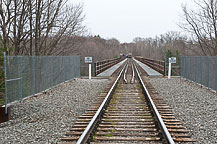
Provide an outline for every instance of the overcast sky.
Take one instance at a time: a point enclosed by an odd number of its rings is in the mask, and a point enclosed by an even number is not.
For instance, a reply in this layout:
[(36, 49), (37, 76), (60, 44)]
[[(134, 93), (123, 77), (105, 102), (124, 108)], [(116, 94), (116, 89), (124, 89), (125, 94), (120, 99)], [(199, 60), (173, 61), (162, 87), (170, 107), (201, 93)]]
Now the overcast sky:
[(150, 37), (154, 37), (158, 35), (163, 34), (169, 31), (181, 31), (177, 24), (181, 21), (182, 10), (181, 5), (186, 3), (188, 4), (193, 0), (68, 0), (73, 3), (80, 2), (84, 4), (84, 14), (86, 15), (85, 22), (84, 22), (87, 27), (93, 35), (99, 35), (104, 38), (108, 39), (109, 38), (117, 38), (121, 42), (130, 42), (136, 37), (141, 37), (145, 38)]

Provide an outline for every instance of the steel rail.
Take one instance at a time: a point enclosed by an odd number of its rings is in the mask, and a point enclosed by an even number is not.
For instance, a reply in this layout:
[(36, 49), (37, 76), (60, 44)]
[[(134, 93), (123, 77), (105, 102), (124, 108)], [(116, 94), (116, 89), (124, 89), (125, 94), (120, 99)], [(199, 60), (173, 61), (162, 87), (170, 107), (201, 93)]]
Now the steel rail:
[(152, 108), (155, 116), (156, 116), (158, 123), (160, 127), (161, 133), (162, 131), (163, 136), (167, 142), (169, 144), (175, 144), (175, 143), (170, 134), (167, 128), (166, 127), (166, 126), (162, 119), (160, 114), (157, 109), (148, 91), (140, 75), (136, 66), (134, 64), (134, 66), (136, 70), (137, 75), (142, 86), (143, 91), (144, 89), (144, 94), (146, 94), (149, 102), (150, 102), (151, 105), (150, 105)]
[(124, 74), (124, 81), (127, 85), (127, 81), (126, 76), (128, 68), (128, 64), (127, 64)]
[(114, 91), (114, 90), (117, 85), (118, 81), (119, 81), (124, 70), (127, 64), (126, 63), (123, 69), (122, 69), (114, 83), (106, 96), (99, 108), (92, 119), (91, 120), (87, 127), (85, 129), (81, 136), (79, 138), (77, 142), (75, 143), (78, 144), (82, 144), (86, 143), (90, 135), (98, 121), (105, 107), (108, 102), (110, 97)]

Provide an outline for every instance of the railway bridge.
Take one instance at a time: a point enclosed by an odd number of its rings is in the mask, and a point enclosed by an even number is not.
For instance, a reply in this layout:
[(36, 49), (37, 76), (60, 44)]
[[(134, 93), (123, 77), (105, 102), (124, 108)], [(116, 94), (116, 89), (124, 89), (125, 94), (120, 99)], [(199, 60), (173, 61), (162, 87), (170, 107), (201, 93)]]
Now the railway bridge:
[(90, 108), (82, 115), (78, 119), (73, 127), (67, 132), (65, 137), (61, 138), (61, 141), (57, 144), (66, 144), (67, 142), (86, 143), (139, 143), (168, 143), (172, 144), (176, 142), (196, 142), (191, 137), (188, 130), (183, 125), (174, 115), (172, 109), (156, 91), (150, 83), (145, 77), (163, 77), (164, 71), (164, 62), (160, 61), (145, 61), (145, 59), (138, 57), (133, 58), (120, 59), (118, 63), (116, 61), (114, 65), (110, 64), (110, 67), (107, 63), (97, 62), (95, 64), (95, 73), (97, 77), (112, 77), (108, 88), (100, 94), (98, 100), (92, 104)]
[(52, 143), (63, 144), (106, 143), (110, 144), (119, 143), (151, 143), (155, 144), (166, 143), (170, 144), (179, 143), (188, 143), (192, 144), (203, 143), (212, 143), (217, 141), (216, 115), (217, 109), (216, 104), (217, 100), (217, 96), (215, 92), (191, 81), (180, 77), (180, 76), (169, 79), (165, 75), (167, 69), (164, 61), (154, 60), (138, 57), (122, 58), (99, 61), (94, 63), (94, 71), (95, 75), (91, 80), (85, 77), (77, 78), (62, 83), (57, 86), (37, 95), (22, 100), (11, 105), (11, 120), (0, 124), (0, 143)]

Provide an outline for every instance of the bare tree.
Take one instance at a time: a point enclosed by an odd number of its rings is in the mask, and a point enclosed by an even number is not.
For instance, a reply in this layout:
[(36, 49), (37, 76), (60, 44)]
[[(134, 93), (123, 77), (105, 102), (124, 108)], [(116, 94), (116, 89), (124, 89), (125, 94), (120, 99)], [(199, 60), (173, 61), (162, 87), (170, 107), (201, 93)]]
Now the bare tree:
[[(26, 30), (27, 16), (26, 14), (27, 6), (25, 2), (27, 0), (1, 0), (0, 5), (0, 25), (1, 31), (2, 43), (3, 43), (7, 53), (9, 54), (11, 53), (16, 55), (20, 53), (21, 42), (27, 40), (28, 30)], [(10, 50), (13, 48), (13, 51)]]
[(169, 50), (173, 52), (173, 53), (177, 53), (175, 52), (178, 51), (183, 55), (186, 55), (187, 43), (187, 38), (186, 36), (182, 36), (180, 32), (172, 31), (170, 31), (165, 34), (161, 35), (158, 41), (159, 41), (159, 47), (162, 47), (163, 48), (161, 52), (164, 53)]
[[(38, 17), (37, 16), (35, 21), (40, 21), (40, 26), (42, 27), (38, 27), (36, 28), (40, 31), (35, 31), (35, 49), (36, 55), (51, 55), (57, 52), (59, 50), (56, 50), (57, 46), (61, 42), (63, 43), (64, 39), (68, 38), (66, 37), (76, 35), (82, 32), (84, 27), (82, 26), (83, 18), (82, 11), (83, 13), (82, 5), (72, 6), (67, 5), (63, 5), (64, 2), (61, 0), (56, 0), (56, 3), (52, 0), (49, 1), (43, 1), (45, 2), (43, 5), (48, 6), (43, 10), (45, 11), (40, 11), (42, 16)], [(37, 22), (35, 24), (35, 26), (37, 26)], [(43, 9), (43, 6), (42, 7), (41, 9)]]
[[(66, 0), (0, 0), (0, 32), (4, 46), (8, 54), (19, 55), (17, 54), (36, 55), (54, 55), (59, 53), (63, 48), (57, 46), (66, 42), (67, 38), (73, 36), (81, 34), (84, 30), (84, 27), (82, 23), (84, 19), (83, 11), (83, 7), (81, 4), (77, 5), (68, 5)], [(61, 48), (61, 50), (58, 49)], [(9, 50), (12, 49), (12, 51)]]
[(130, 50), (133, 54), (134, 55), (138, 55), (149, 58), (158, 59), (163, 59), (167, 51), (169, 50), (175, 54), (177, 52), (178, 52), (183, 55), (185, 55), (187, 46), (186, 39), (187, 41), (186, 37), (181, 35), (180, 32), (172, 31), (171, 31), (156, 37), (154, 38), (139, 38), (141, 37), (134, 38), (133, 42), (134, 46), (129, 46), (131, 47)]
[(187, 6), (183, 6), (183, 9), (185, 22), (180, 25), (182, 28), (191, 34), (191, 43), (196, 44), (200, 51), (201, 51), (201, 55), (211, 55), (209, 56), (217, 55), (217, 0), (201, 0), (199, 1), (195, 1), (195, 6), (197, 7), (193, 10), (194, 9), (188, 9)]

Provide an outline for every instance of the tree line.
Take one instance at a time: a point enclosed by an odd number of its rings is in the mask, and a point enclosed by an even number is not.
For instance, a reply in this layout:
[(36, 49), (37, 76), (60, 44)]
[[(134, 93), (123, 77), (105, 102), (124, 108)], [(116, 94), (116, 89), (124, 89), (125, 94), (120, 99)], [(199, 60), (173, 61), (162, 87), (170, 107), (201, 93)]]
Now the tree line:
[(179, 32), (172, 31), (165, 34), (160, 35), (155, 38), (145, 38), (137, 37), (133, 39), (133, 42), (129, 43), (122, 43), (117, 39), (113, 38), (109, 39), (104, 39), (99, 36), (79, 37), (80, 41), (83, 41), (80, 43), (78, 43), (73, 46), (73, 49), (77, 47), (77, 51), (68, 51), (68, 52), (64, 54), (73, 55), (71, 54), (76, 53), (82, 57), (82, 59), (86, 56), (93, 56), (95, 61), (112, 58), (116, 58), (120, 56), (120, 54), (132, 53), (133, 56), (142, 56), (147, 58), (158, 59), (164, 60), (164, 57), (167, 52), (170, 52), (174, 54), (178, 53), (180, 55), (195, 55), (194, 52), (188, 47), (192, 47), (192, 45), (188, 43), (186, 43), (186, 37), (181, 35), (180, 32)]
[(162, 57), (167, 50), (174, 51), (178, 51), (183, 55), (207, 55), (212, 56), (217, 54), (217, 0), (203, 0), (195, 1), (194, 8), (190, 8), (186, 5), (182, 6), (183, 12), (183, 21), (178, 25), (185, 31), (185, 35), (183, 35), (179, 32), (169, 32), (156, 37), (157, 38), (144, 38), (138, 37), (133, 39), (133, 42), (121, 44), (116, 38), (104, 39), (97, 36), (91, 36), (87, 34), (85, 25), (83, 24), (85, 16), (83, 13), (83, 4), (71, 5), (65, 0), (0, 0), (0, 52), (5, 52), (9, 55), (55, 55), (82, 54), (89, 51), (89, 55), (96, 55), (96, 59), (104, 58), (108, 56), (111, 58), (118, 55), (118, 53), (124, 53), (131, 52), (137, 55), (142, 54), (143, 56), (157, 58)]

